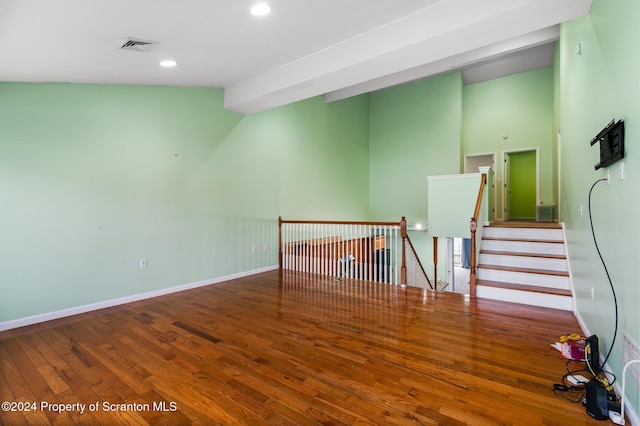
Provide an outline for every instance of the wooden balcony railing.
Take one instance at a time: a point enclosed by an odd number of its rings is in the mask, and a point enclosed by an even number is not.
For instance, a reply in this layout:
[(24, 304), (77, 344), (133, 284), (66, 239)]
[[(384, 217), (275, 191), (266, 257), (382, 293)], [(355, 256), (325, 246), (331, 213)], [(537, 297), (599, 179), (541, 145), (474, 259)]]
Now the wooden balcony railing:
[[(424, 275), (424, 271), (408, 239), (406, 228), (406, 221), (404, 217), (398, 222), (362, 222), (285, 220), (279, 217), (279, 267), (283, 270), (293, 270), (331, 276), (337, 279), (341, 277), (403, 285), (407, 285), (407, 258), (412, 268), (416, 259)], [(413, 281), (415, 273), (411, 270)], [(407, 256), (407, 249), (412, 253)], [(425, 281), (431, 284), (427, 277)]]

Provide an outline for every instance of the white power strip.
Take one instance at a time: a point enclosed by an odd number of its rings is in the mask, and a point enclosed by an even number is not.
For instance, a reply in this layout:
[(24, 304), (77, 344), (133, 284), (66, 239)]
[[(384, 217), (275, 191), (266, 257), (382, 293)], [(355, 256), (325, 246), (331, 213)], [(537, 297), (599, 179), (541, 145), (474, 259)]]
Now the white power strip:
[(619, 425), (625, 425), (625, 400), (626, 396), (625, 393), (626, 375), (627, 371), (631, 366), (636, 364), (640, 364), (640, 358), (628, 361), (625, 365), (623, 369), (622, 376), (622, 380), (621, 399), (620, 414), (613, 411), (609, 411), (609, 418), (615, 423)]
[(589, 382), (589, 379), (588, 379), (581, 375), (575, 374), (577, 375), (568, 375), (567, 377), (567, 381), (571, 383), (571, 384), (575, 386), (585, 384)]

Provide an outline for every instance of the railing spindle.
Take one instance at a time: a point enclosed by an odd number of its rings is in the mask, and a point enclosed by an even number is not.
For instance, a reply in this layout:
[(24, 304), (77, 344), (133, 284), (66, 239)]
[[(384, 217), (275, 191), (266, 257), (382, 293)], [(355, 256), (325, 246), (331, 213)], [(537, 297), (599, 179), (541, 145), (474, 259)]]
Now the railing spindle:
[[(396, 222), (376, 222), (296, 221), (284, 220), (280, 217), (278, 221), (279, 231), (278, 239), (279, 253), (278, 263), (281, 269), (295, 270), (309, 273), (344, 277), (366, 281), (372, 281), (397, 285), (407, 283), (407, 257), (405, 240), (409, 239), (406, 233), (406, 221)], [(414, 281), (415, 273), (411, 270), (410, 280)], [(376, 290), (363, 286), (362, 291)], [(417, 263), (412, 259), (412, 264)]]

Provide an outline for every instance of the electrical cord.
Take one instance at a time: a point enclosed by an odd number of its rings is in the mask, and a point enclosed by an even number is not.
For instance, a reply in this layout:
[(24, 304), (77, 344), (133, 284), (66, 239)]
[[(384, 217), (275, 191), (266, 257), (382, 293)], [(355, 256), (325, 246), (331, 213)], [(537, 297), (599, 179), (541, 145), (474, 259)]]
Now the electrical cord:
[(582, 336), (578, 334), (574, 333), (567, 336), (560, 336), (559, 341), (561, 343), (565, 343), (569, 341), (578, 341), (582, 339)]
[[(591, 348), (589, 344), (585, 348), (585, 359), (586, 369), (574, 370), (569, 370), (569, 365), (572, 360), (568, 360), (565, 366), (567, 372), (562, 378), (561, 383), (554, 384), (553, 389), (554, 394), (561, 396), (571, 402), (576, 403), (583, 401), (585, 393), (585, 384), (581, 383), (579, 384), (567, 383), (569, 375), (575, 379), (574, 375), (580, 372), (584, 372), (592, 376), (592, 380), (597, 380), (602, 383), (607, 390), (611, 392), (612, 386), (616, 379), (615, 375), (602, 369), (597, 372), (591, 366), (589, 360), (591, 353)], [(612, 342), (602, 365), (605, 366), (611, 354), (616, 340), (618, 328), (619, 318), (617, 298), (611, 277), (603, 257), (599, 248), (593, 224), (591, 203), (593, 190), (597, 184), (608, 179), (604, 178), (594, 182), (589, 191), (588, 198), (588, 208), (590, 227), (595, 247), (603, 267), (612, 291), (614, 301), (615, 315), (615, 327)], [(572, 340), (576, 337), (571, 335), (569, 336), (563, 336), (565, 341)], [(610, 383), (606, 374), (609, 374), (614, 378)], [(604, 378), (597, 377), (599, 373), (604, 373)]]
[[(577, 361), (569, 359), (565, 364), (565, 368), (567, 372), (562, 379), (563, 384), (567, 385), (568, 377), (572, 377), (576, 382), (580, 382), (580, 385), (574, 385), (571, 382), (568, 386), (572, 385), (575, 386), (582, 387), (586, 384), (577, 378), (578, 373), (585, 373), (591, 376), (591, 372), (585, 368), (574, 370), (569, 369), (569, 365), (573, 362)], [(584, 362), (584, 360), (580, 360), (580, 362)]]
[[(587, 357), (582, 360), (575, 360), (569, 359), (565, 364), (566, 373), (561, 377), (561, 383), (555, 383), (553, 386), (553, 393), (564, 398), (573, 403), (582, 402), (585, 395), (586, 386), (588, 382), (582, 381), (586, 379), (587, 381), (598, 380), (610, 393), (617, 377), (612, 373), (601, 369), (600, 373), (605, 374), (604, 378), (598, 377), (590, 365)], [(570, 369), (569, 367), (572, 362), (578, 362), (585, 363), (585, 367), (578, 369)], [(606, 377), (607, 374), (613, 377), (611, 381)], [(569, 377), (573, 378), (573, 382), (569, 381)]]
[(570, 402), (575, 403), (581, 403), (585, 395), (584, 387), (567, 386), (562, 384), (557, 383), (554, 384), (553, 393), (558, 396), (562, 397)]
[(607, 362), (612, 352), (617, 335), (619, 317), (617, 299), (614, 287), (607, 267), (599, 248), (594, 230), (591, 205), (591, 199), (593, 190), (598, 183), (608, 179), (604, 178), (596, 181), (591, 187), (588, 197), (588, 209), (590, 225), (593, 238), (596, 249), (604, 269), (613, 294), (615, 313), (615, 325), (613, 337), (610, 347), (602, 365), (604, 366)]
[[(569, 359), (565, 364), (565, 368), (567, 372), (562, 378), (560, 383), (555, 383), (553, 386), (553, 393), (558, 396), (560, 396), (572, 403), (581, 403), (585, 395), (585, 383), (580, 382), (575, 376), (577, 374), (583, 372), (590, 375), (589, 371), (583, 368), (575, 370), (570, 369), (569, 366), (572, 362), (576, 362), (578, 361)], [(567, 378), (572, 377), (579, 383), (577, 384), (571, 383)]]
[[(590, 357), (586, 355), (585, 362), (589, 372), (593, 375), (593, 379), (599, 381), (609, 392), (613, 390), (613, 385), (616, 380), (616, 376), (611, 372), (602, 369), (598, 372), (595, 372), (591, 365), (589, 361)], [(591, 346), (587, 345), (585, 348), (585, 354), (590, 356), (591, 352)], [(607, 377), (607, 373), (613, 377), (613, 379), (611, 382)], [(604, 377), (602, 378), (598, 376), (598, 373), (604, 374)]]

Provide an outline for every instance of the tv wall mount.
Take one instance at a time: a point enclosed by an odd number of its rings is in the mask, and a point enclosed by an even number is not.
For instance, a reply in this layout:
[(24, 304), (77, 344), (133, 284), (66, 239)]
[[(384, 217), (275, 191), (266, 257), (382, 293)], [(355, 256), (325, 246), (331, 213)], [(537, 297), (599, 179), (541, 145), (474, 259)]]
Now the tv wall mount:
[(615, 121), (615, 118), (590, 141), (591, 147), (598, 142), (600, 142), (600, 162), (594, 165), (595, 170), (602, 168), (607, 167), (624, 158), (624, 120)]

